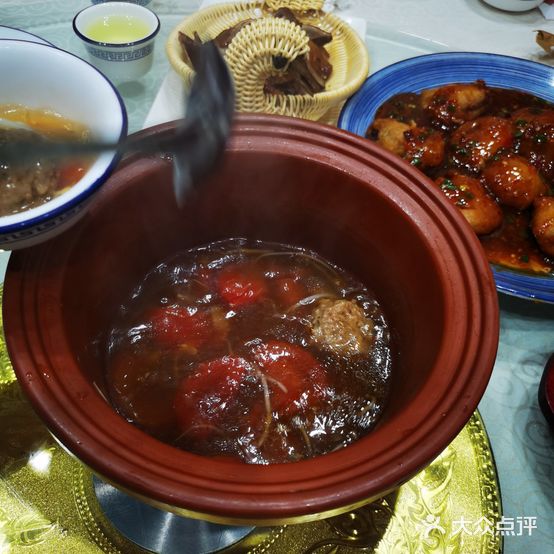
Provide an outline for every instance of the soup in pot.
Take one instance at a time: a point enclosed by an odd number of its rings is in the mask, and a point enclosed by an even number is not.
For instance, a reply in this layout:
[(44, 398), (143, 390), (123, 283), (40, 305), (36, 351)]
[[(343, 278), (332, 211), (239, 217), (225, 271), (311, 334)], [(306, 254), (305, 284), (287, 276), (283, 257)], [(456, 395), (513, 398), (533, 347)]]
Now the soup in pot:
[(107, 345), (106, 378), (111, 402), (124, 418), (157, 438), (188, 451), (209, 456), (228, 456), (250, 463), (264, 464), (296, 461), (342, 448), (369, 432), (377, 422), (387, 400), (393, 355), (388, 322), (374, 294), (354, 277), (311, 251), (286, 245), (231, 239), (186, 251), (157, 266), (141, 281), (118, 312)]

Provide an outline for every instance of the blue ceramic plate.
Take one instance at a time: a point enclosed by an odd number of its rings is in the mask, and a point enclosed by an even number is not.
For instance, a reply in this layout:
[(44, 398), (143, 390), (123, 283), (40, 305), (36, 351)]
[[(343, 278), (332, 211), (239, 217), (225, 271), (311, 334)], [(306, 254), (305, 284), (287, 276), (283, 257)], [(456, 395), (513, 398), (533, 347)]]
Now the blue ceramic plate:
[[(418, 92), (425, 89), (457, 82), (471, 82), (482, 78), (488, 85), (525, 91), (554, 103), (554, 68), (542, 64), (507, 56), (483, 53), (457, 52), (446, 52), (421, 56), (405, 60), (386, 67), (370, 76), (355, 95), (348, 100), (341, 113), (338, 126), (363, 137), (373, 119), (378, 108), (391, 97), (401, 92)], [(554, 303), (554, 276), (543, 276), (533, 275), (497, 266), (491, 266), (498, 290), (504, 293), (519, 297)]]

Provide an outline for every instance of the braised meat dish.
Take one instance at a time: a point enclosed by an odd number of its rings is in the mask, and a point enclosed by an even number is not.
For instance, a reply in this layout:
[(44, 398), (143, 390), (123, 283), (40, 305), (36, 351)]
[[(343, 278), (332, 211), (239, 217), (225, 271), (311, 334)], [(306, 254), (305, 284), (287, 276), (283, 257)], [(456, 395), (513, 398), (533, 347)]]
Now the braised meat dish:
[(490, 262), (512, 268), (535, 273), (554, 273), (554, 106), (544, 100), (524, 92), (487, 86), (483, 80), (466, 84), (451, 84), (417, 93), (402, 93), (391, 98), (380, 107), (365, 135), (422, 170), (460, 211), (478, 235)]

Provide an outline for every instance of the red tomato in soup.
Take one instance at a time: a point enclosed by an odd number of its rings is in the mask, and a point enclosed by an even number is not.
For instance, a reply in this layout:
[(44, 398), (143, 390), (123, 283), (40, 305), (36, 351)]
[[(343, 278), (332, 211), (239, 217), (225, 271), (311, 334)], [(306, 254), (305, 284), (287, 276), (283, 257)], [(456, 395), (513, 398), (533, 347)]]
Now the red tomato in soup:
[(148, 317), (154, 339), (158, 343), (169, 347), (174, 346), (185, 345), (194, 348), (198, 348), (208, 341), (213, 335), (213, 327), (210, 315), (204, 311), (197, 310), (179, 306), (158, 307), (151, 312)]
[(264, 277), (249, 267), (232, 266), (225, 269), (219, 274), (217, 284), (219, 295), (232, 307), (239, 307), (252, 304), (266, 297), (267, 291)]
[(294, 305), (306, 296), (306, 289), (299, 281), (292, 277), (278, 277), (273, 284), (273, 290), (276, 298), (283, 307), (288, 308)]
[(183, 433), (192, 438), (205, 439), (224, 430), (226, 417), (234, 406), (242, 384), (251, 371), (249, 363), (243, 358), (231, 356), (224, 356), (217, 359), (202, 363), (197, 366), (195, 373), (183, 379), (178, 387), (174, 402), (174, 408), (176, 416)]
[(254, 358), (267, 378), (272, 410), (280, 415), (292, 416), (308, 408), (316, 406), (325, 398), (325, 390), (328, 385), (327, 372), (319, 362), (310, 352), (299, 346), (281, 341), (270, 341), (254, 347)]

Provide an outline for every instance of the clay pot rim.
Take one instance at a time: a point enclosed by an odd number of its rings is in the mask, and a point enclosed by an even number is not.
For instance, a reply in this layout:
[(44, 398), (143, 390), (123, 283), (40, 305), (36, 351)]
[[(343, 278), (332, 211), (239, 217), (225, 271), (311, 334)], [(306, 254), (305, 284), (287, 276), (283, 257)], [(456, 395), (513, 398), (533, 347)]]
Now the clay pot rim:
[[(432, 234), (433, 239), (451, 248), (457, 267), (445, 266), (440, 249), (434, 252), (444, 291), (448, 292), (445, 311), (454, 315), (444, 321), (451, 341), (443, 345), (434, 366), (452, 368), (448, 375), (435, 370), (420, 392), (400, 414), (365, 437), (341, 451), (293, 464), (257, 466), (204, 458), (165, 445), (146, 435), (115, 414), (80, 373), (75, 362), (65, 367), (75, 378), (70, 384), (50, 369), (56, 366), (56, 353), (49, 355), (44, 347), (43, 324), (38, 308), (57, 310), (54, 293), (61, 287), (62, 278), (50, 276), (48, 288), (32, 270), (40, 268), (42, 256), (54, 255), (45, 244), (39, 257), (23, 259), (29, 272), (22, 284), (7, 272), (4, 313), (18, 312), (27, 332), (6, 338), (20, 382), (38, 412), (61, 442), (95, 471), (118, 485), (161, 503), (204, 515), (214, 520), (281, 522), (362, 502), (396, 486), (413, 475), (440, 453), (462, 428), (475, 409), (487, 385), (495, 358), (498, 341), (498, 309), (495, 287), (487, 261), (475, 236), (460, 214), (419, 171), (375, 145), (344, 131), (296, 119), (262, 115), (238, 116), (229, 150), (247, 150), (249, 144), (256, 144), (256, 152), (271, 147), (269, 151), (302, 157), (313, 155), (318, 162), (332, 165), (337, 158), (347, 156), (351, 161), (349, 172), (355, 171), (364, 176), (363, 164), (367, 164), (401, 187), (405, 202), (417, 202), (421, 211), (417, 217), (430, 217), (437, 228)], [(49, 334), (56, 339), (58, 351), (69, 351), (59, 319)], [(135, 163), (144, 163), (137, 157), (128, 159), (109, 181), (117, 182)], [(144, 131), (148, 133), (166, 132), (173, 124), (166, 124)], [(368, 456), (371, 445), (380, 442), (387, 447)], [(424, 412), (418, 407), (423, 400), (430, 398)], [(452, 280), (456, 280), (457, 300), (452, 293)], [(444, 390), (442, 397), (434, 399), (433, 391)], [(63, 244), (67, 255), (71, 242), (69, 238)], [(30, 354), (23, 354), (22, 343)]]

